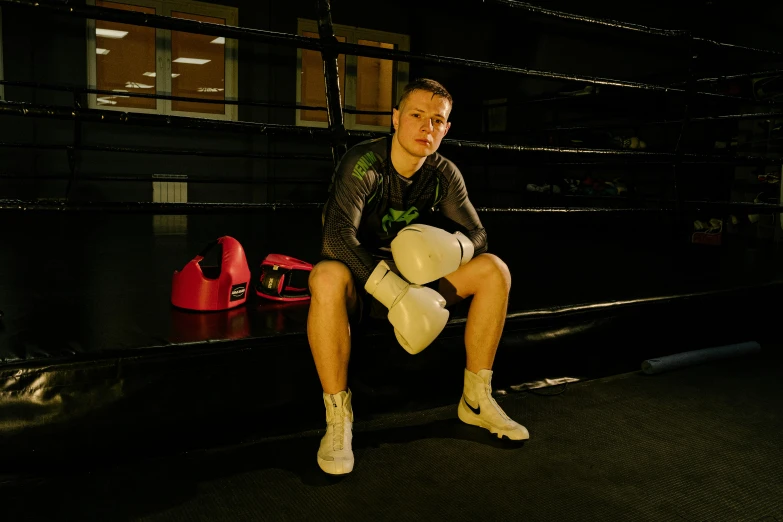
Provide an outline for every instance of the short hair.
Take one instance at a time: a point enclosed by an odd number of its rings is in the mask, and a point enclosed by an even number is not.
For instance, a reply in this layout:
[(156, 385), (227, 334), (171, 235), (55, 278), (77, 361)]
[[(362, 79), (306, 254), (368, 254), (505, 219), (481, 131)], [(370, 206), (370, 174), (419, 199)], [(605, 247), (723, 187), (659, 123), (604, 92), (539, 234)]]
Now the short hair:
[(423, 91), (432, 93), (435, 96), (440, 96), (446, 98), (451, 106), (453, 106), (453, 100), (451, 95), (442, 84), (434, 80), (426, 78), (419, 78), (405, 86), (396, 108), (399, 110), (403, 103), (413, 91)]

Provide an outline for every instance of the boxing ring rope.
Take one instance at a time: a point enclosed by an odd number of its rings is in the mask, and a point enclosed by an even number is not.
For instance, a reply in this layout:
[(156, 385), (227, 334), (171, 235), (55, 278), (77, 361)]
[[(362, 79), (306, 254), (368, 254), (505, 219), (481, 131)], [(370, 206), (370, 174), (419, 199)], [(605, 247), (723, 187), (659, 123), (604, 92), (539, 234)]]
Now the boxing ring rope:
[(82, 145), (78, 147), (60, 144), (38, 144), (6, 142), (0, 142), (0, 148), (22, 148), (46, 150), (76, 150), (100, 152), (111, 152), (135, 154), (148, 154), (181, 155), (207, 157), (240, 158), (269, 159), (281, 159), (311, 161), (327, 161), (331, 159), (329, 156), (313, 154), (292, 154), (237, 152), (215, 151), (188, 149), (125, 147), (110, 146)]
[(684, 30), (654, 28), (636, 24), (607, 19), (596, 18), (553, 10), (534, 5), (524, 2), (513, 0), (489, 0), (489, 3), (499, 4), (514, 8), (528, 11), (536, 14), (563, 19), (570, 21), (581, 22), (597, 25), (603, 25), (611, 28), (632, 31), (652, 35), (670, 37), (686, 37), (690, 36), (688, 32)]
[[(340, 103), (336, 58), (338, 54), (348, 54), (394, 60), (505, 72), (537, 78), (582, 82), (589, 84), (681, 95), (689, 99), (695, 96), (707, 96), (712, 98), (765, 104), (769, 102), (695, 90), (696, 79), (691, 78), (686, 89), (657, 85), (528, 69), (487, 62), (376, 48), (337, 42), (332, 30), (330, 5), (327, 0), (318, 1), (318, 20), (320, 40), (264, 30), (241, 28), (91, 6), (17, 0), (0, 0), (0, 5), (7, 4), (35, 9), (46, 9), (61, 14), (202, 34), (290, 46), (320, 51), (324, 59), (324, 67), (327, 107), (311, 107), (288, 103), (262, 102), (247, 100), (207, 100), (160, 95), (129, 93), (138, 97), (283, 108), (327, 110), (329, 129), (251, 122), (232, 122), (87, 109), (80, 109), (76, 95), (107, 92), (91, 89), (58, 87), (75, 93), (75, 108), (7, 102), (0, 104), (0, 114), (107, 122), (196, 129), (214, 129), (326, 139), (332, 141), (332, 160), (337, 162), (344, 151), (347, 138), (369, 138), (384, 134), (367, 131), (345, 131), (342, 114), (346, 112), (388, 114), (384, 112), (343, 110)], [(677, 173), (677, 166), (689, 163), (754, 164), (778, 165), (781, 160), (756, 157), (726, 157), (692, 154), (679, 151), (679, 138), (673, 154), (602, 149), (584, 149), (564, 147), (538, 147), (459, 140), (443, 140), (445, 146), (493, 151), (535, 152), (631, 158), (649, 162), (671, 164)], [(533, 10), (542, 14), (664, 36), (687, 37), (689, 43), (698, 41), (755, 52), (779, 53), (696, 38), (683, 31), (661, 30), (547, 10), (519, 2), (497, 0), (503, 4)], [(686, 114), (685, 119), (665, 121), (682, 125), (680, 136), (689, 122), (765, 118), (778, 113), (762, 113), (690, 118)], [(778, 212), (781, 207), (762, 204), (746, 204), (758, 212)], [(5, 84), (41, 88), (53, 87), (40, 84), (4, 81)], [(78, 138), (68, 152), (91, 149), (80, 144)], [(173, 153), (138, 148), (131, 151), (137, 153)], [(2, 209), (20, 208), (19, 204), (3, 203)], [(107, 152), (132, 152), (121, 148), (105, 148)], [(79, 208), (109, 208), (101, 204), (79, 206)], [(38, 208), (34, 203), (20, 203), (26, 209)], [(283, 208), (274, 204), (262, 204), (261, 208)], [(185, 204), (182, 208), (199, 209), (198, 204)], [(681, 202), (678, 196), (676, 203), (692, 204), (698, 202)], [(230, 205), (209, 208), (238, 208)], [(599, 161), (591, 163), (576, 163), (598, 165)], [(155, 208), (142, 205), (136, 208)], [(714, 202), (725, 206), (728, 202)]]
[[(762, 113), (750, 113), (732, 114), (713, 116), (692, 117), (688, 120), (693, 123), (742, 120), (765, 119), (783, 118), (783, 112), (764, 112)], [(538, 128), (531, 127), (520, 132), (560, 131), (584, 130), (599, 129), (611, 127), (616, 127), (617, 123), (607, 123), (603, 124), (599, 124), (580, 126), (550, 126)], [(674, 119), (670, 120), (640, 121), (632, 123), (633, 126), (654, 126), (680, 124), (684, 121), (681, 119)]]
[(733, 49), (755, 53), (777, 55), (783, 55), (781, 52), (769, 49), (757, 48), (721, 42), (710, 39), (694, 36), (686, 30), (652, 28), (642, 25), (608, 19), (604, 19), (574, 14), (545, 8), (516, 0), (482, 0), (491, 3), (505, 5), (509, 7), (520, 9), (550, 17), (558, 18), (570, 21), (581, 22), (596, 25), (600, 25), (614, 29), (631, 31), (650, 35), (677, 38), (690, 38), (695, 41), (705, 43), (713, 46)]
[(715, 82), (732, 80), (737, 79), (744, 79), (762, 76), (778, 76), (783, 75), (783, 69), (776, 69), (772, 70), (769, 70), (746, 73), (727, 75), (715, 77), (705, 77), (696, 79), (696, 82), (702, 83), (707, 82)]
[[(8, 199), (0, 199), (0, 211), (27, 211), (76, 212), (92, 211), (122, 213), (187, 214), (210, 214), (248, 212), (252, 213), (290, 209), (320, 209), (323, 204), (319, 202), (277, 203), (166, 203), (144, 202), (81, 202), (49, 201), (45, 200), (31, 201)], [(670, 214), (676, 210), (676, 202), (672, 200), (646, 199), (651, 204), (656, 204), (655, 208), (636, 207), (626, 208), (600, 207), (531, 206), (503, 207), (476, 207), (477, 211), (483, 213), (576, 214), (637, 214), (641, 213), (654, 214)], [(697, 210), (728, 210), (738, 212), (751, 212), (755, 214), (772, 214), (783, 213), (783, 206), (764, 203), (756, 203), (685, 200), (684, 205)], [(562, 199), (581, 199), (584, 197), (567, 195)]]
[[(608, 97), (593, 94), (574, 97), (562, 96), (513, 102), (500, 103), (483, 106), (483, 110), (505, 107), (510, 108), (516, 108), (531, 104), (535, 104), (543, 102), (579, 102), (582, 107), (590, 100), (597, 104), (605, 103)], [(721, 121), (755, 119), (762, 119), (783, 116), (783, 112), (773, 112), (753, 112), (712, 116), (694, 116), (691, 121), (698, 122)], [(554, 125), (537, 127), (532, 126), (518, 132), (529, 132), (571, 130), (586, 130), (622, 126), (616, 122), (610, 123), (594, 123), (587, 125)], [(682, 119), (654, 120), (644, 120), (628, 114), (613, 115), (626, 120), (626, 126), (648, 126), (678, 124), (682, 123)], [(731, 99), (737, 102), (742, 102), (752, 105), (768, 106), (772, 111), (779, 107), (779, 103), (773, 100), (757, 100), (735, 96)], [(597, 110), (602, 110), (600, 106)]]
[[(327, 112), (327, 108), (323, 106), (314, 106), (292, 103), (239, 99), (234, 100), (230, 99), (218, 100), (168, 95), (125, 92), (122, 95), (132, 98), (155, 99), (223, 105), (252, 106), (271, 108), (290, 109)], [(74, 86), (7, 80), (0, 80), (0, 85), (64, 92), (69, 92), (75, 95), (87, 94), (108, 95), (116, 95), (115, 91), (96, 89)], [(695, 117), (691, 118), (690, 122), (728, 121), (733, 120), (763, 119), (779, 117), (783, 117), (783, 112), (764, 112), (762, 113), (748, 113)], [(617, 123), (607, 123), (581, 126), (566, 126), (530, 127), (519, 132), (529, 132), (598, 129), (617, 126)], [(670, 120), (636, 121), (630, 125), (637, 126), (649, 126), (681, 124), (683, 120), (679, 119)], [(375, 115), (391, 115), (391, 112), (362, 110), (345, 107), (342, 112), (350, 114)], [(517, 104), (495, 104), (490, 107), (512, 107)], [(778, 71), (767, 71), (757, 74), (771, 74), (775, 73), (783, 75), (783, 70)], [(730, 77), (734, 78), (756, 76), (743, 74)], [(74, 104), (74, 108), (80, 108), (81, 102), (77, 99)], [(551, 100), (564, 100), (569, 98), (559, 97)], [(541, 100), (531, 100), (532, 103)]]
[[(228, 175), (219, 177), (199, 176), (189, 176), (186, 181), (190, 184), (218, 184), (231, 183), (247, 185), (272, 185), (279, 184), (281, 180), (234, 177)], [(135, 183), (146, 183), (168, 181), (183, 181), (175, 178), (128, 175), (79, 175), (79, 181), (113, 181)], [(285, 177), (285, 184), (294, 185), (311, 185), (320, 184), (326, 186), (329, 181), (318, 179)], [(64, 175), (35, 176), (35, 181), (70, 181), (72, 177)], [(29, 180), (31, 176), (22, 174), (0, 174), (0, 180), (12, 179), (23, 180)], [(331, 157), (327, 157), (325, 161), (331, 161)]]
[(42, 105), (23, 102), (0, 102), (0, 115), (7, 114), (28, 117), (40, 117), (56, 119), (71, 119), (80, 121), (131, 124), (139, 124), (152, 127), (164, 127), (243, 132), (251, 132), (261, 134), (285, 134), (315, 138), (320, 137), (326, 139), (330, 137), (329, 129), (256, 122), (230, 121), (219, 121), (202, 118), (171, 116), (130, 112), (124, 112), (95, 109), (74, 108), (66, 106)]
[[(330, 129), (254, 122), (231, 122), (179, 116), (164, 116), (93, 109), (75, 109), (65, 106), (47, 106), (18, 102), (0, 102), (0, 114), (11, 114), (19, 116), (70, 119), (92, 122), (126, 124), (184, 129), (216, 130), (271, 135), (277, 134), (328, 140), (331, 136)], [(634, 160), (633, 163), (666, 163), (676, 158), (675, 154), (663, 152), (649, 152), (632, 150), (518, 145), (455, 139), (443, 139), (442, 145), (469, 150), (583, 155)], [(698, 164), (726, 164), (779, 165), (783, 159), (754, 156), (727, 156), (690, 153), (683, 153), (684, 162)], [(160, 154), (186, 154), (187, 150), (108, 147), (80, 145), (73, 150), (95, 150)], [(383, 132), (351, 130), (345, 132), (345, 136), (350, 138), (367, 139), (387, 135)], [(267, 157), (259, 154), (230, 152), (205, 152), (199, 154), (229, 157)], [(276, 159), (323, 159), (322, 156), (285, 155)], [(589, 164), (597, 165), (602, 163), (596, 161)]]
[[(123, 92), (123, 96), (131, 98), (159, 99), (164, 100), (222, 105), (252, 106), (272, 108), (292, 109), (314, 111), (327, 111), (327, 107), (321, 106), (312, 106), (295, 103), (276, 102), (240, 99), (231, 99), (217, 100), (202, 98), (186, 97), (170, 95)], [(97, 89), (75, 86), (61, 85), (36, 82), (31, 82), (4, 80), (0, 80), (0, 85), (4, 85), (54, 91), (69, 92), (75, 95), (89, 94), (106, 95), (117, 95), (116, 91)], [(372, 111), (344, 108), (344, 112), (352, 114), (381, 115), (389, 115), (387, 111)], [(78, 107), (80, 103), (77, 98), (74, 105)]]
[[(254, 106), (260, 107), (294, 109), (317, 111), (326, 111), (326, 107), (302, 105), (294, 103), (275, 102), (239, 99), (234, 100), (230, 99), (219, 100), (158, 94), (137, 93), (128, 91), (122, 94), (131, 98), (178, 101), (183, 102), (191, 102), (221, 105)], [(85, 94), (108, 95), (117, 95), (116, 91), (88, 88), (84, 87), (20, 81), (0, 80), (0, 85), (64, 92), (69, 92), (76, 96)], [(75, 97), (75, 106), (80, 102)]]

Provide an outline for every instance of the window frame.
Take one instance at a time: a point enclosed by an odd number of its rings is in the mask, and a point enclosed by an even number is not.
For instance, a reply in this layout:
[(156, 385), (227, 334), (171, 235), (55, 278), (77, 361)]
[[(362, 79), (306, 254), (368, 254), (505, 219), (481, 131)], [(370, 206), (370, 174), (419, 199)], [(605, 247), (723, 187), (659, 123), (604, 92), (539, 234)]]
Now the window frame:
[[(396, 49), (404, 51), (410, 51), (410, 36), (402, 34), (350, 26), (334, 24), (334, 35), (346, 37), (347, 43), (357, 44), (359, 40), (368, 40), (394, 44)], [(341, 86), (341, 91), (346, 109), (356, 109), (356, 90), (358, 57), (354, 55), (345, 55), (345, 86)], [(392, 89), (393, 94), (392, 107), (394, 107), (397, 98), (409, 81), (409, 62), (394, 61), (394, 79)], [(350, 130), (389, 131), (391, 126), (364, 125), (356, 124), (356, 114), (344, 113), (345, 128)], [(296, 90), (296, 102), (302, 104), (302, 51), (300, 47), (297, 51)], [(297, 34), (301, 36), (306, 32), (313, 32), (318, 33), (318, 25), (316, 20), (297, 18)], [(296, 109), (296, 126), (328, 128), (328, 122), (317, 122), (301, 119), (301, 109)]]
[[(238, 9), (219, 5), (195, 1), (161, 0), (108, 0), (117, 3), (155, 8), (156, 14), (171, 16), (172, 11), (182, 11), (197, 15), (217, 17), (225, 19), (228, 26), (238, 26)], [(92, 109), (213, 119), (234, 121), (238, 121), (238, 105), (225, 105), (224, 114), (215, 114), (172, 110), (172, 100), (156, 99), (156, 109), (129, 108), (98, 105), (97, 94), (88, 94), (88, 107)], [(172, 85), (171, 29), (155, 29), (156, 44), (155, 87), (155, 94), (171, 95)], [(227, 38), (224, 45), (225, 67), (224, 77), (225, 81), (224, 99), (232, 100), (238, 99), (238, 40)], [(87, 56), (88, 86), (92, 89), (97, 88), (97, 73), (95, 19), (87, 19)], [(88, 5), (95, 5), (95, 0), (87, 0)]]

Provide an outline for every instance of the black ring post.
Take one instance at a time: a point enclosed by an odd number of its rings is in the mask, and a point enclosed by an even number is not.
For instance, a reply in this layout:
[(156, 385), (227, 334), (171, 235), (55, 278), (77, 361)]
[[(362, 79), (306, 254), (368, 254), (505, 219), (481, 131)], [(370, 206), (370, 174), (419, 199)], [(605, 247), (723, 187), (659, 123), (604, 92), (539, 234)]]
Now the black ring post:
[[(73, 146), (67, 147), (67, 151), (69, 170), (70, 174), (66, 188), (65, 195), (65, 200), (68, 201), (70, 200), (71, 191), (76, 180), (80, 156), (80, 149), (82, 145), (82, 122), (80, 118), (74, 118), (73, 137)], [(78, 111), (81, 107), (78, 92), (73, 92), (73, 105), (74, 111)]]
[(332, 137), (332, 154), (335, 168), (347, 150), (346, 135), (341, 100), (338, 67), (338, 54), (335, 47), (338, 42), (334, 34), (331, 16), (330, 0), (318, 0), (318, 22), (319, 34), (322, 44), (321, 52), (324, 65), (325, 88), (328, 122)]
[(675, 159), (672, 166), (673, 172), (673, 182), (675, 209), (675, 224), (677, 235), (678, 236), (687, 230), (687, 224), (685, 219), (684, 198), (682, 193), (683, 153), (681, 147), (683, 136), (690, 120), (690, 110), (693, 99), (693, 94), (695, 85), (694, 78), (694, 41), (692, 35), (688, 35), (687, 39), (686, 52), (688, 52), (688, 64), (685, 94), (683, 105), (683, 111), (680, 130), (674, 149)]

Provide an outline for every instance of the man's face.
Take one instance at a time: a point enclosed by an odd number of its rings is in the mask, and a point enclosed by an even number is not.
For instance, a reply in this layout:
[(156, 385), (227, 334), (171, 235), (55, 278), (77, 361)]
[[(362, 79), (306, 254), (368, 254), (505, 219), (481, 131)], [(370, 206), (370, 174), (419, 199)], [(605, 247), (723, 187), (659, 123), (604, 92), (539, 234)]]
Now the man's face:
[(435, 96), (430, 92), (417, 90), (410, 93), (399, 109), (393, 110), (393, 122), (398, 142), (407, 153), (416, 157), (425, 157), (434, 153), (438, 148), (450, 127), (448, 119), (451, 108), (449, 101), (445, 98), (440, 96)]

